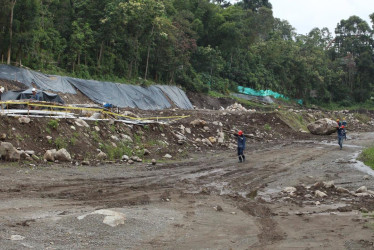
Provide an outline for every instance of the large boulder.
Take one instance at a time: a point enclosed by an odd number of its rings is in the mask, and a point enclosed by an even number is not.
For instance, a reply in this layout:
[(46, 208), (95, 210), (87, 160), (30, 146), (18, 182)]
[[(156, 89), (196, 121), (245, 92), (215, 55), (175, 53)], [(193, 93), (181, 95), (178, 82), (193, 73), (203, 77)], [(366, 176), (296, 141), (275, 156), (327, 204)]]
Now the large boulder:
[(56, 161), (57, 160), (63, 162), (70, 162), (72, 160), (71, 157), (71, 156), (65, 148), (61, 148), (63, 149), (58, 150), (55, 155), (54, 157)]
[(11, 143), (7, 142), (1, 142), (0, 147), (0, 158), (2, 158), (8, 161), (19, 161), (21, 157), (20, 154), (20, 153)]
[(319, 135), (329, 135), (337, 131), (337, 124), (336, 122), (332, 120), (327, 118), (322, 118), (324, 119), (317, 120), (316, 122), (308, 124), (307, 128), (312, 134)]
[(44, 160), (53, 162), (55, 161), (55, 157), (57, 150), (55, 149), (51, 149), (53, 150), (47, 150), (46, 153), (45, 152), (43, 159), (44, 157)]

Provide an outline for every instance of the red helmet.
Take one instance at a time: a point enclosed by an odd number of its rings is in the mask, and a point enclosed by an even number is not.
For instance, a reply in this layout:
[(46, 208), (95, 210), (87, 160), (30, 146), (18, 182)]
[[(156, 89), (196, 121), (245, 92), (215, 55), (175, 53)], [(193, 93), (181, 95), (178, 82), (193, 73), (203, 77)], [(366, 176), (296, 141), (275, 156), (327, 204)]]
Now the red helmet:
[(243, 134), (242, 130), (239, 130), (238, 133), (239, 136), (243, 135)]
[(342, 124), (341, 128), (345, 128), (344, 124), (343, 126)]

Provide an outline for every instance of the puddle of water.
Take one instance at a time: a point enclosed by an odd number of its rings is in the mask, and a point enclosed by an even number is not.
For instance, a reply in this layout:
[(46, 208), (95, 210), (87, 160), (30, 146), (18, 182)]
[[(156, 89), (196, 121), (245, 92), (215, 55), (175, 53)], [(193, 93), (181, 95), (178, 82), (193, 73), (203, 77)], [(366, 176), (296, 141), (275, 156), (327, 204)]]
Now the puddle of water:
[(362, 151), (357, 151), (353, 156), (352, 160), (354, 160), (356, 161), (352, 166), (360, 171), (372, 176), (374, 176), (374, 170), (370, 167), (366, 165), (362, 162), (358, 160), (357, 159), (359, 155), (360, 155)]

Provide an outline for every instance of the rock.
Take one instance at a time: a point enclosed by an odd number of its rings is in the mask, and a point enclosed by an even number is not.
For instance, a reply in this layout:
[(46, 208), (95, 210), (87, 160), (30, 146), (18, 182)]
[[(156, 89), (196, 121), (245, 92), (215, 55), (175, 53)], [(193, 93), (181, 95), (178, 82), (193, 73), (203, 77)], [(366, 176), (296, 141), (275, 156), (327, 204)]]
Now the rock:
[(113, 135), (112, 134), (111, 139), (115, 141), (119, 141), (119, 138), (117, 136)]
[(318, 190), (316, 190), (315, 193), (315, 197), (319, 198), (323, 198), (327, 196), (327, 194)]
[(82, 165), (86, 166), (90, 165), (90, 162), (88, 161), (82, 161)]
[(189, 134), (191, 134), (191, 129), (189, 128), (185, 128), (185, 131)]
[(122, 140), (124, 142), (131, 142), (132, 144), (133, 140), (130, 136), (129, 136), (125, 134), (121, 134)]
[(340, 193), (350, 193), (350, 191), (349, 190), (342, 187), (336, 187), (336, 191)]
[(315, 205), (317, 205), (317, 206), (321, 204), (318, 200), (317, 202), (316, 200)]
[(186, 140), (186, 137), (182, 135), (176, 134), (174, 135), (176, 136), (178, 140)]
[(131, 156), (133, 157), (129, 158), (135, 162), (138, 161), (139, 157), (137, 156)]
[(103, 215), (105, 216), (103, 222), (103, 223), (108, 225), (112, 227), (115, 227), (124, 224), (126, 217), (125, 219), (125, 214), (107, 209), (99, 209), (101, 210), (97, 210), (89, 214), (82, 215), (77, 217), (78, 220), (81, 220), (88, 216), (97, 215)]
[(134, 164), (134, 161), (130, 159), (131, 160), (128, 160), (129, 165), (130, 164)]
[(368, 191), (366, 186), (363, 186), (359, 188), (356, 190), (356, 193), (366, 193)]
[(90, 116), (90, 118), (95, 119), (101, 119), (102, 118), (102, 114), (98, 112), (95, 113)]
[(201, 141), (211, 147), (214, 145), (210, 142), (210, 140), (209, 139), (204, 139)]
[(211, 129), (207, 126), (205, 126), (202, 128), (206, 131), (209, 131)]
[(46, 136), (46, 138), (48, 141), (54, 139), (50, 136)]
[(327, 118), (322, 118), (324, 119), (317, 120), (316, 122), (308, 124), (307, 127), (309, 131), (313, 134), (318, 135), (329, 135), (337, 131), (337, 124), (336, 122), (332, 120)]
[(363, 180), (370, 180), (370, 176), (369, 175), (365, 175), (363, 178)]
[(30, 123), (31, 119), (27, 117), (21, 117), (17, 120), (22, 124), (26, 124)]
[(332, 188), (334, 188), (335, 184), (334, 186), (334, 181), (329, 181), (327, 182), (323, 182), (323, 186), (327, 189)]
[(73, 126), (69, 127), (73, 130), (76, 130), (75, 126)]
[(46, 153), (45, 152), (43, 159), (44, 157), (44, 160), (52, 162), (56, 161), (55, 160), (55, 155), (57, 151), (56, 149), (51, 149), (53, 150), (47, 150)]
[(7, 137), (8, 136), (4, 133), (3, 132), (0, 136), (0, 140), (5, 140)]
[(138, 157), (136, 161), (138, 162), (142, 162), (143, 160), (142, 159)]
[(224, 139), (222, 138), (218, 138), (217, 142), (219, 143), (217, 144), (223, 144), (224, 143)]
[(192, 121), (190, 124), (194, 126), (200, 126), (202, 127), (206, 125), (207, 123), (206, 121), (199, 119), (195, 119), (197, 120)]
[(294, 187), (285, 187), (283, 190), (283, 192), (290, 193), (296, 192), (298, 190)]
[(97, 126), (93, 127), (95, 128), (96, 132), (100, 132), (100, 128)]
[(173, 157), (169, 154), (167, 154), (163, 156), (164, 158), (171, 159)]
[(153, 164), (151, 165), (156, 165), (156, 160), (154, 159), (152, 159), (151, 163)]
[(217, 141), (215, 137), (210, 137), (208, 138), (209, 140), (212, 144), (216, 143), (216, 141)]
[(98, 161), (99, 160), (103, 160), (107, 159), (107, 154), (101, 151), (97, 156)]
[(10, 240), (15, 241), (20, 241), (25, 239), (25, 237), (20, 235), (11, 235)]
[(130, 159), (129, 156), (125, 155), (123, 155), (121, 159), (123, 160), (121, 161), (128, 161)]
[(370, 194), (366, 192), (361, 192), (363, 193), (356, 193), (355, 196), (358, 197), (365, 197), (370, 196)]
[(369, 212), (367, 208), (363, 207), (362, 206), (359, 210), (363, 213), (368, 213)]
[(25, 153), (29, 155), (30, 155), (30, 156), (35, 154), (35, 151), (31, 150), (26, 150)]
[(143, 155), (149, 155), (152, 153), (147, 149), (146, 148), (142, 151), (144, 151)]
[(181, 145), (182, 145), (186, 142), (183, 140), (178, 140), (178, 144)]
[(220, 205), (216, 205), (218, 206), (214, 207), (215, 210), (219, 212), (223, 212), (223, 210), (221, 206)]
[(70, 162), (72, 160), (71, 157), (71, 156), (65, 148), (63, 148), (59, 150), (56, 153), (54, 159), (63, 162)]
[(182, 153), (184, 151), (182, 149), (178, 149), (178, 153)]
[(0, 158), (2, 158), (8, 161), (19, 161), (21, 158), (20, 152), (10, 143), (8, 142), (1, 142), (0, 147)]
[(75, 122), (76, 125), (80, 127), (84, 127), (89, 128), (90, 127), (87, 123), (87, 122), (81, 119), (76, 119)]

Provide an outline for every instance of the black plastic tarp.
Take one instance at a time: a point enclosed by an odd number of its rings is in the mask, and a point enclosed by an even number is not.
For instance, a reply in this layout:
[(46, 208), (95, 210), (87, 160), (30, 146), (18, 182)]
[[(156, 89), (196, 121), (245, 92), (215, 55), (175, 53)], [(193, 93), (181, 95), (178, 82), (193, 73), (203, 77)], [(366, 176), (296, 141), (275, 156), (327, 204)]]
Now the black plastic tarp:
[(38, 72), (6, 65), (0, 65), (0, 79), (4, 79), (22, 82), (29, 87), (32, 87), (32, 81), (40, 90), (48, 90), (56, 92), (76, 94), (74, 87), (76, 88), (93, 101), (100, 104), (106, 103), (110, 103), (118, 107), (129, 107), (147, 110), (152, 110), (170, 108), (173, 104), (182, 109), (193, 109), (193, 106), (183, 90), (175, 86), (156, 85), (148, 87), (144, 87), (133, 85), (80, 79), (61, 76), (48, 75)]
[(244, 99), (254, 101), (265, 103), (270, 103), (268, 104), (274, 103), (273, 99), (269, 96), (255, 96), (244, 94), (240, 94), (234, 93), (231, 95)]
[[(18, 100), (31, 99), (32, 95), (32, 89), (30, 88), (31, 89), (16, 91), (10, 91), (6, 92), (1, 95), (1, 101)], [(64, 102), (59, 95), (42, 91), (38, 90), (37, 93), (41, 99), (38, 100), (43, 101), (52, 102), (64, 104)]]
[(22, 83), (29, 87), (32, 87), (32, 81), (36, 84), (39, 89), (52, 91), (64, 93), (76, 94), (75, 90), (67, 80), (67, 77), (51, 75), (44, 74), (39, 72), (7, 65), (0, 65), (0, 79), (4, 79), (8, 80), (17, 81)]

